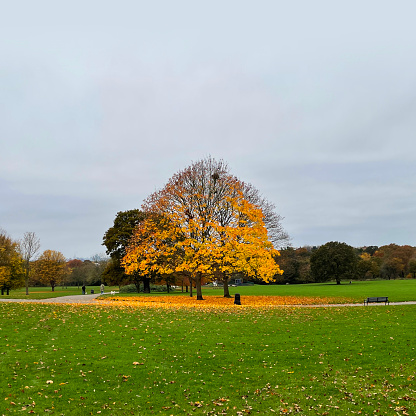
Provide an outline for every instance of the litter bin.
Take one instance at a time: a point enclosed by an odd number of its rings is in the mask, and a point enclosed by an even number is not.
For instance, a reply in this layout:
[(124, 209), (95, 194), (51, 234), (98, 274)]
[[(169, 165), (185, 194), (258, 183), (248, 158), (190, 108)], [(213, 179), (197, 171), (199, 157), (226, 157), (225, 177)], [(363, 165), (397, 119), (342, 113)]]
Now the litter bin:
[(241, 305), (241, 301), (240, 294), (236, 293), (235, 295), (234, 302), (235, 305)]
[(94, 290), (91, 290), (91, 294), (94, 294)]

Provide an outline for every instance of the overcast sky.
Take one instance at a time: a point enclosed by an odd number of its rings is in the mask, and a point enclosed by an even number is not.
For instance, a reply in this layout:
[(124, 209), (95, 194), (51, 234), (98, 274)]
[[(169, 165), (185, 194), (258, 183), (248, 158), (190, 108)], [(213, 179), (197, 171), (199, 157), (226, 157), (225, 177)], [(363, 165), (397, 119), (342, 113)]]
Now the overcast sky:
[(164, 185), (175, 172), (208, 155), (227, 161), (232, 172), (246, 182), (251, 182), (275, 205), (294, 246), (318, 245), (335, 240), (358, 246), (394, 243), (416, 245), (416, 4), (413, 0), (285, 1), (276, 0), (168, 1), (117, 0), (18, 1), (3, 2), (0, 24), (0, 226), (16, 239), (33, 230), (41, 240), (42, 249), (60, 250), (67, 258), (91, 256), (105, 251), (101, 239), (119, 211), (139, 208), (144, 198)]

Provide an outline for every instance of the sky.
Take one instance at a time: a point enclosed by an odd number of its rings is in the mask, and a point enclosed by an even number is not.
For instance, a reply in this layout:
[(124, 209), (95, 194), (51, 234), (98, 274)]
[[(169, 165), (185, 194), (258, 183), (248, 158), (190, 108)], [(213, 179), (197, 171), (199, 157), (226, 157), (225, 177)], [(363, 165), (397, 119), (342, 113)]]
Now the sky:
[(138, 208), (149, 194), (163, 187), (174, 173), (209, 155), (227, 162), (232, 173), (257, 187), (266, 199), (274, 203), (294, 247), (340, 241), (355, 247), (395, 243), (416, 246), (416, 24), (416, 3), (410, 0), (384, 1), (263, 0), (181, 1), (99, 0), (3, 2), (0, 17), (0, 227), (16, 240), (28, 231), (37, 233), (43, 250), (59, 250), (68, 258), (86, 258), (106, 252), (101, 240), (118, 212)]

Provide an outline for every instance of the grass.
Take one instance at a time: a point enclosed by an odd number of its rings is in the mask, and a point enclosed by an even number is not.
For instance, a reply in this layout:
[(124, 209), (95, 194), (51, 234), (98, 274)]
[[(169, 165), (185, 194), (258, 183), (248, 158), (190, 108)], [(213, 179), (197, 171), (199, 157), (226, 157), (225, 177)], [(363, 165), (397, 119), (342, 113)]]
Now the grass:
[[(342, 282), (341, 286), (334, 283), (320, 283), (296, 285), (275, 285), (271, 286), (265, 285), (261, 285), (234, 287), (230, 288), (230, 294), (240, 293), (242, 296), (253, 295), (288, 296), (311, 296), (334, 297), (338, 296), (351, 298), (358, 302), (363, 302), (364, 298), (375, 296), (388, 296), (390, 302), (409, 301), (416, 301), (416, 279), (408, 279), (404, 280), (386, 280), (362, 281)], [(220, 289), (211, 289), (211, 291), (221, 294), (222, 288)], [(203, 294), (208, 296), (208, 290)]]
[[(416, 279), (407, 279), (405, 280), (386, 280), (364, 281), (342, 282), (341, 286), (331, 282), (327, 283), (292, 285), (262, 285), (230, 287), (230, 294), (240, 293), (242, 297), (245, 296), (288, 296), (348, 298), (357, 303), (361, 303), (365, 298), (373, 296), (388, 296), (391, 302), (408, 301), (416, 301)], [(9, 295), (0, 295), (0, 299), (4, 298), (25, 299), (44, 299), (62, 296), (77, 295), (81, 295), (81, 288), (73, 287), (61, 288), (63, 287), (56, 287), (53, 293), (49, 287), (35, 287), (29, 289), (29, 296), (25, 296), (25, 288), (11, 291)], [(203, 296), (222, 296), (224, 290), (219, 287), (216, 288), (203, 286)], [(189, 293), (182, 293), (180, 289), (170, 293), (171, 296), (189, 296)], [(159, 295), (166, 296), (166, 292), (153, 292), (150, 294), (145, 294), (141, 293), (139, 296), (155, 296)], [(87, 286), (87, 293), (90, 293), (92, 288), (98, 294), (100, 290), (99, 286)], [(105, 292), (114, 291), (118, 291), (119, 287), (110, 287), (106, 286)], [(119, 294), (124, 297), (131, 296), (138, 296), (138, 294), (133, 293), (125, 294)], [(196, 290), (194, 294), (196, 297)]]
[(3, 376), (0, 380), (0, 414), (103, 415), (227, 415), (268, 414), (333, 415), (357, 414), (410, 415), (416, 412), (415, 378), (416, 374), (414, 320), (416, 305), (360, 307), (262, 309), (258, 308), (199, 309), (195, 308), (167, 309), (121, 306), (0, 303), (0, 337), (1, 341), (0, 360)]
[[(407, 280), (386, 280), (364, 281), (342, 282), (341, 286), (334, 283), (326, 283), (294, 285), (262, 285), (230, 287), (230, 294), (240, 293), (243, 302), (245, 296), (285, 296), (347, 298), (356, 303), (362, 303), (365, 298), (375, 296), (388, 296), (390, 302), (411, 301), (416, 301), (416, 280), (405, 279)], [(223, 287), (214, 287), (204, 286), (202, 290), (204, 296), (223, 296)], [(120, 293), (119, 296), (127, 297), (130, 296), (166, 296), (166, 293), (154, 293), (149, 294), (125, 293)], [(180, 289), (171, 293), (172, 296), (189, 296), (189, 293), (182, 293)], [(194, 289), (194, 297), (197, 293)]]
[[(81, 287), (72, 286), (64, 287), (59, 286), (54, 288), (56, 289), (53, 292), (50, 287), (29, 287), (29, 295), (26, 295), (26, 289), (22, 288), (15, 290), (11, 290), (9, 295), (0, 295), (0, 299), (45, 299), (59, 297), (64, 296), (81, 295), (82, 291)], [(100, 286), (87, 286), (86, 289), (88, 295), (93, 289), (95, 293), (100, 293)], [(118, 287), (110, 287), (106, 286), (104, 291), (117, 290), (118, 292)]]

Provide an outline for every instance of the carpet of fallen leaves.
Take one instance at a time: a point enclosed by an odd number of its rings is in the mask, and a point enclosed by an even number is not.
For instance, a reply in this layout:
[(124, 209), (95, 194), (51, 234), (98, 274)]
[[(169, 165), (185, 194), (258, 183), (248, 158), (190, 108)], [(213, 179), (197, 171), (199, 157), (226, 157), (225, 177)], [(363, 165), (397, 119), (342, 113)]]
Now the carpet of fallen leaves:
[(158, 295), (156, 296), (130, 296), (126, 297), (116, 296), (97, 301), (98, 303), (109, 305), (113, 304), (129, 306), (167, 308), (191, 308), (210, 309), (221, 308), (234, 308), (238, 307), (245, 308), (270, 308), (286, 306), (328, 305), (331, 304), (343, 304), (354, 303), (353, 299), (338, 297), (310, 297), (288, 296), (245, 296), (241, 298), (241, 305), (234, 305), (234, 298), (226, 298), (219, 296), (206, 296), (203, 300), (197, 301), (195, 297), (181, 296), (170, 296)]

